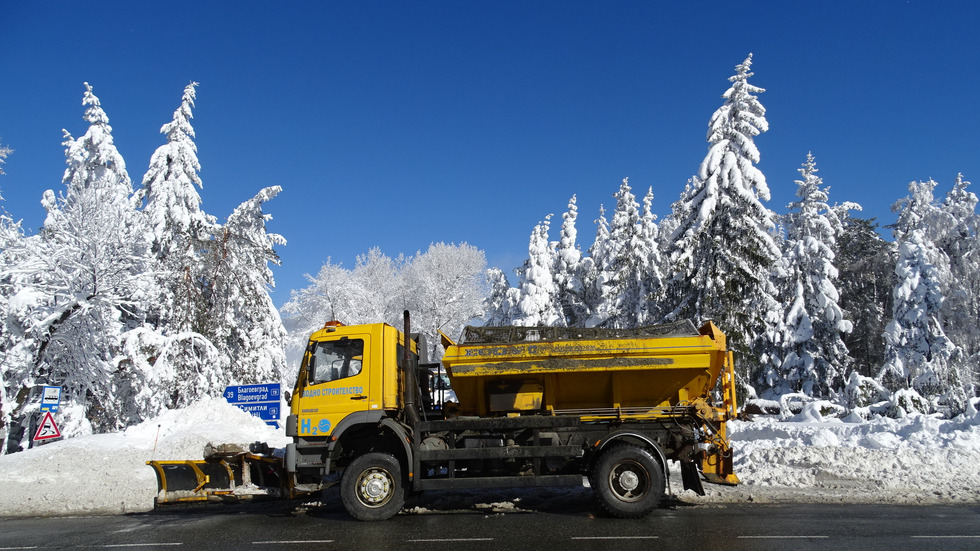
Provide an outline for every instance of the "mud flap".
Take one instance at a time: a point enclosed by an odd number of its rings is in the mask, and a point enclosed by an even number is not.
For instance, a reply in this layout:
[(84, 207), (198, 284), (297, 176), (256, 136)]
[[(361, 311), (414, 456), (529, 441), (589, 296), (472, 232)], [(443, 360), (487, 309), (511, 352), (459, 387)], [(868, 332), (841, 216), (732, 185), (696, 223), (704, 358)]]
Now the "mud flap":
[(705, 496), (705, 492), (701, 482), (699, 470), (694, 462), (681, 462), (681, 470), (683, 486), (685, 490), (690, 490), (701, 496)]

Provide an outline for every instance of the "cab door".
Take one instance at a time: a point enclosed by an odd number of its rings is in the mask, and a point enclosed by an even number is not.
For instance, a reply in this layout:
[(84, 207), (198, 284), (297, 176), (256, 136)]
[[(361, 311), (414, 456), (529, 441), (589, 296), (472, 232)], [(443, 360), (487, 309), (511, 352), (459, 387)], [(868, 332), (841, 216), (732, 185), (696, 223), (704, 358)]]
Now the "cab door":
[(307, 385), (303, 391), (298, 426), (299, 437), (328, 436), (338, 424), (351, 413), (378, 408), (375, 400), (371, 400), (372, 375), (375, 370), (370, 369), (374, 353), (372, 334), (365, 332), (333, 336), (329, 339), (316, 342), (310, 354), (307, 370)]

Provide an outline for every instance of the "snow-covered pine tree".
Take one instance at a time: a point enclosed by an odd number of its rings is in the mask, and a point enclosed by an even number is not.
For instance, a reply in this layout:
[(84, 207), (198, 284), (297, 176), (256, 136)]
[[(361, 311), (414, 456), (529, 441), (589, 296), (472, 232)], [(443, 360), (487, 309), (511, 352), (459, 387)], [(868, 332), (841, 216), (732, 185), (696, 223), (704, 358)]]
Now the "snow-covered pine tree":
[(638, 325), (643, 325), (659, 322), (662, 317), (662, 305), (664, 288), (663, 275), (661, 269), (662, 264), (660, 232), (656, 222), (656, 216), (653, 212), (652, 207), (654, 196), (651, 186), (643, 200), (643, 206), (640, 223), (640, 235), (637, 252), (645, 297), (638, 312), (637, 321)]
[(163, 409), (185, 406), (201, 396), (198, 389), (208, 389), (212, 393), (228, 381), (224, 373), (229, 361), (204, 333), (215, 328), (204, 295), (209, 275), (206, 271), (204, 255), (213, 240), (213, 232), (217, 226), (215, 218), (200, 210), (201, 199), (195, 187), (202, 187), (194, 130), (190, 123), (198, 84), (192, 82), (184, 88), (180, 104), (173, 114), (172, 121), (162, 126), (161, 133), (166, 135), (167, 143), (157, 148), (153, 155), (136, 196), (138, 201), (146, 203), (141, 213), (149, 232), (150, 249), (155, 266), (152, 272), (156, 279), (155, 294), (147, 312), (148, 324), (122, 334), (121, 366), (151, 374), (148, 381), (135, 387), (135, 407), (141, 419), (156, 415)]
[(550, 213), (544, 220), (536, 225), (529, 240), (529, 257), (520, 271), (520, 278), (518, 286), (520, 296), (513, 324), (523, 326), (565, 326), (565, 321), (558, 298), (558, 292), (552, 270), (555, 264), (555, 253), (549, 241)]
[[(5, 364), (8, 373), (16, 371), (23, 385), (52, 384), (65, 388), (62, 429), (68, 435), (121, 428), (136, 418), (131, 392), (148, 374), (117, 364), (121, 333), (140, 325), (153, 280), (147, 276), (147, 233), (135, 208), (131, 184), (123, 159), (115, 147), (108, 118), (87, 82), (83, 100), (88, 131), (76, 140), (65, 131), (66, 161), (68, 166), (64, 174), (65, 192), (59, 198), (49, 189), (41, 201), (49, 213), (38, 237), (27, 240), (17, 265), (4, 265), (4, 279), (15, 283), (6, 318), (6, 331), (20, 341), (5, 359), (19, 364), (15, 368)], [(29, 414), (30, 405), (25, 399), (11, 412), (14, 419)]]
[(195, 103), (197, 82), (192, 82), (184, 88), (180, 106), (175, 110), (172, 121), (162, 126), (161, 133), (166, 135), (167, 143), (159, 147), (151, 157), (149, 168), (143, 178), (139, 196), (147, 201), (142, 211), (152, 232), (152, 250), (159, 263), (157, 270), (161, 295), (155, 303), (167, 308), (158, 312), (160, 328), (169, 333), (194, 331), (200, 332), (206, 312), (200, 284), (204, 277), (203, 253), (207, 248), (216, 226), (216, 219), (200, 210), (201, 199), (196, 188), (203, 187), (199, 172), (201, 168), (194, 139), (195, 133), (190, 121)]
[[(635, 327), (650, 322), (651, 310), (650, 303), (654, 289), (650, 288), (649, 269), (657, 243), (649, 241), (654, 235), (652, 212), (649, 219), (641, 218), (638, 204), (626, 178), (614, 196), (617, 202), (611, 222), (605, 251), (606, 259), (606, 270), (609, 275), (603, 298), (603, 321), (599, 324), (610, 327)], [(652, 195), (648, 194), (648, 198), (652, 203)]]
[(584, 260), (581, 268), (584, 290), (584, 302), (589, 316), (583, 325), (587, 327), (593, 327), (601, 325), (607, 321), (612, 307), (609, 301), (611, 296), (610, 283), (612, 275), (611, 270), (613, 256), (610, 249), (610, 227), (605, 215), (604, 205), (600, 205), (599, 216), (595, 221), (597, 229), (593, 243), (589, 249), (589, 255)]
[(560, 239), (558, 243), (555, 259), (554, 274), (559, 300), (567, 326), (576, 327), (582, 326), (588, 317), (588, 309), (584, 301), (583, 262), (582, 253), (577, 242), (577, 231), (576, 224), (578, 213), (576, 196), (574, 194), (569, 201), (567, 212), (563, 214), (563, 220)]
[(773, 393), (801, 392), (809, 396), (829, 396), (832, 390), (839, 390), (843, 383), (843, 376), (851, 361), (842, 337), (852, 329), (851, 322), (845, 320), (838, 304), (839, 296), (836, 286), (838, 271), (834, 264), (836, 242), (841, 226), (836, 211), (828, 205), (828, 188), (824, 188), (812, 154), (808, 154), (799, 172), (803, 180), (796, 180), (798, 200), (789, 205), (790, 211), (785, 218), (786, 232), (783, 257), (784, 275), (781, 279), (784, 286), (783, 303), (788, 305), (781, 330), (776, 336), (779, 363), (768, 368), (761, 383), (770, 387)]
[(879, 374), (879, 381), (891, 391), (911, 389), (928, 398), (932, 396), (962, 389), (962, 382), (958, 368), (950, 361), (956, 352), (956, 347), (946, 336), (939, 322), (938, 316), (944, 299), (941, 288), (940, 273), (929, 259), (936, 254), (928, 250), (934, 246), (926, 242), (922, 229), (913, 229), (907, 233), (899, 249), (899, 257), (895, 270), (898, 280), (894, 290), (893, 316), (884, 333), (886, 341), (885, 362)]
[[(890, 227), (896, 242), (904, 242), (913, 231), (919, 230), (924, 232), (935, 224), (939, 215), (939, 208), (935, 201), (934, 193), (937, 183), (931, 179), (925, 182), (919, 181), (911, 181), (908, 186), (909, 194), (892, 205), (893, 211), (898, 213), (898, 220)], [(930, 254), (939, 252), (938, 248), (932, 247)], [(933, 263), (939, 260), (937, 256), (930, 259)], [(920, 237), (925, 238), (927, 234), (923, 233)]]
[(771, 272), (781, 253), (770, 232), (775, 228), (774, 214), (761, 203), (770, 197), (764, 174), (754, 165), (759, 161), (759, 152), (754, 142), (754, 137), (768, 129), (764, 108), (755, 95), (765, 90), (748, 83), (752, 54), (736, 68), (736, 74), (729, 79), (733, 84), (723, 95), (725, 102), (711, 118), (707, 137), (710, 147), (697, 176), (693, 177), (687, 190), (672, 207), (675, 228), (669, 239), (668, 255), (672, 273), (667, 282), (666, 305), (669, 311), (668, 319), (714, 320), (728, 336), (731, 348), (739, 353), (738, 373), (743, 383), (748, 381), (758, 368), (758, 340), (771, 325), (780, 323)]
[(884, 363), (884, 340), (882, 336), (892, 311), (892, 290), (894, 286), (896, 258), (894, 248), (879, 235), (875, 220), (844, 216), (842, 233), (837, 242), (836, 262), (839, 272), (840, 305), (853, 325), (852, 331), (844, 337), (850, 356), (854, 358), (853, 369), (862, 377), (875, 377)]
[(519, 291), (511, 286), (504, 271), (495, 267), (486, 269), (485, 276), (489, 290), (488, 294), (484, 301), (484, 312), (483, 321), (486, 326), (502, 326), (511, 324), (519, 297)]
[[(34, 386), (26, 381), (30, 374), (25, 368), (27, 364), (20, 359), (24, 355), (16, 349), (22, 346), (23, 340), (17, 332), (11, 332), (7, 323), (0, 323), (0, 455), (7, 453), (7, 442), (13, 439), (13, 449), (18, 448), (23, 438), (24, 431), (22, 426), (14, 427), (12, 413), (18, 406), (18, 395)], [(25, 282), (12, 280), (9, 267), (22, 265), (27, 242), (20, 223), (14, 220), (4, 209), (0, 214), (0, 277), (0, 313), (6, 321), (9, 317), (11, 299), (16, 291), (23, 286)], [(10, 152), (9, 148), (0, 145), (0, 175), (4, 174), (1, 165)]]
[(262, 204), (274, 198), (282, 189), (278, 185), (261, 189), (253, 198), (238, 206), (220, 229), (207, 255), (209, 279), (206, 298), (209, 309), (208, 316), (213, 323), (205, 333), (228, 363), (228, 369), (221, 378), (202, 377), (203, 387), (187, 388), (188, 394), (217, 395), (226, 384), (245, 384), (287, 380), (293, 374), (285, 372), (285, 328), (269, 294), (275, 283), (269, 263), (280, 264), (274, 247), (286, 243), (282, 236), (267, 231), (266, 225), (271, 216), (263, 212)]
[[(975, 366), (968, 362), (966, 353), (958, 341), (948, 338), (946, 331), (968, 311), (969, 291), (956, 278), (975, 279), (975, 271), (970, 271), (969, 249), (976, 244), (969, 236), (976, 199), (965, 189), (967, 184), (959, 177), (946, 202), (937, 205), (934, 197), (935, 181), (909, 183), (909, 195), (895, 204), (892, 209), (900, 213), (898, 220), (892, 227), (897, 242), (904, 248), (914, 234), (916, 241), (907, 247), (917, 255), (912, 261), (901, 256), (895, 269), (900, 278), (893, 293), (895, 318), (886, 330), (886, 339), (899, 327), (907, 328), (913, 323), (898, 316), (900, 309), (905, 317), (911, 316), (903, 309), (932, 307), (928, 312), (914, 314), (928, 321), (927, 329), (920, 330), (929, 346), (924, 349), (922, 343), (909, 345), (923, 350), (929, 360), (928, 368), (918, 367), (911, 370), (907, 383), (924, 396), (944, 402), (944, 406), (957, 413), (965, 407), (965, 392), (973, 392)], [(886, 363), (881, 372), (883, 377), (890, 377), (885, 385), (894, 390), (897, 370), (895, 364), (908, 354), (890, 340), (886, 346)], [(903, 288), (914, 284), (902, 281), (902, 272), (916, 274), (915, 267), (921, 264), (926, 266), (923, 271), (931, 301)], [(969, 345), (969, 334), (977, 330), (956, 328), (956, 335)], [(889, 346), (899, 349), (897, 361), (894, 353), (889, 355)], [(933, 348), (943, 352), (933, 361)], [(917, 356), (912, 355), (906, 362), (917, 362)], [(899, 299), (909, 304), (898, 304)], [(971, 318), (968, 328), (975, 323)]]
[(946, 299), (943, 310), (943, 324), (950, 339), (960, 347), (967, 357), (974, 358), (970, 362), (975, 370), (980, 363), (980, 327), (977, 322), (980, 318), (980, 250), (980, 218), (976, 211), (978, 197), (967, 189), (971, 182), (964, 180), (962, 174), (958, 174), (953, 187), (940, 205), (935, 228), (938, 234), (936, 244), (947, 256), (950, 270), (949, 285), (945, 292)]

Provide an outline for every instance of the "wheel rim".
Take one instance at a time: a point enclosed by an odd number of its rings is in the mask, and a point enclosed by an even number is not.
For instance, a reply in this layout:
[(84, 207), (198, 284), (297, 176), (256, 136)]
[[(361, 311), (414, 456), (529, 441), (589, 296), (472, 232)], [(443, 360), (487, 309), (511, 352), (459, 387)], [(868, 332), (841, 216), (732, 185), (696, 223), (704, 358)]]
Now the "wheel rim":
[(650, 476), (646, 468), (638, 462), (630, 460), (625, 460), (616, 464), (609, 472), (608, 485), (614, 495), (620, 500), (626, 502), (635, 502), (640, 500), (648, 493), (650, 486)]
[(374, 508), (383, 506), (392, 498), (394, 485), (392, 476), (387, 470), (380, 468), (371, 468), (362, 472), (358, 478), (357, 485), (357, 495), (360, 502), (365, 506)]

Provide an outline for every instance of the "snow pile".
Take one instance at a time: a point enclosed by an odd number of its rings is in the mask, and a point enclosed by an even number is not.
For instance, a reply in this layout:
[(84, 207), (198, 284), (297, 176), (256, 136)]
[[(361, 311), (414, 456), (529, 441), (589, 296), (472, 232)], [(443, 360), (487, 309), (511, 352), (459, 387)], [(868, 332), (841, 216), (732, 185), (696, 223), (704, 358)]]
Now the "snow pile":
[(879, 417), (866, 421), (854, 413), (843, 419), (822, 417), (818, 408), (813, 407), (786, 421), (761, 417), (751, 422), (733, 422), (728, 425), (735, 452), (735, 472), (743, 483), (734, 489), (706, 485), (709, 501), (803, 502), (892, 503), (919, 504), (945, 502), (980, 503), (980, 431), (980, 414), (962, 415), (950, 421), (927, 415), (914, 415), (901, 419)]
[(220, 399), (205, 399), (186, 409), (171, 411), (119, 433), (86, 436), (59, 441), (19, 453), (0, 456), (0, 516), (26, 516), (127, 513), (151, 510), (157, 486), (153, 469), (145, 463), (151, 459), (202, 459), (204, 446), (209, 442), (247, 444), (261, 440), (279, 448), (287, 442), (282, 430), (273, 429), (260, 420)]
[[(912, 415), (903, 419), (877, 418), (867, 421), (854, 414), (842, 419), (824, 417), (816, 404), (789, 420), (759, 416), (756, 420), (730, 422), (729, 428), (735, 451), (735, 471), (743, 483), (735, 488), (705, 484), (706, 497), (680, 490), (679, 469), (672, 463), (671, 488), (686, 503), (805, 502), (845, 503), (980, 503), (980, 414), (975, 411), (948, 421), (925, 415)], [(219, 399), (203, 401), (183, 410), (172, 411), (120, 433), (72, 438), (0, 458), (0, 516), (26, 516), (129, 513), (152, 510), (157, 485), (147, 459), (200, 459), (207, 442), (246, 444), (261, 440), (279, 448), (288, 442), (282, 431), (273, 428)], [(536, 510), (553, 511), (593, 511), (595, 507), (589, 488), (537, 488), (425, 493), (407, 504), (407, 512), (417, 514), (451, 510), (490, 513)], [(341, 513), (336, 488), (324, 493), (324, 507)]]

